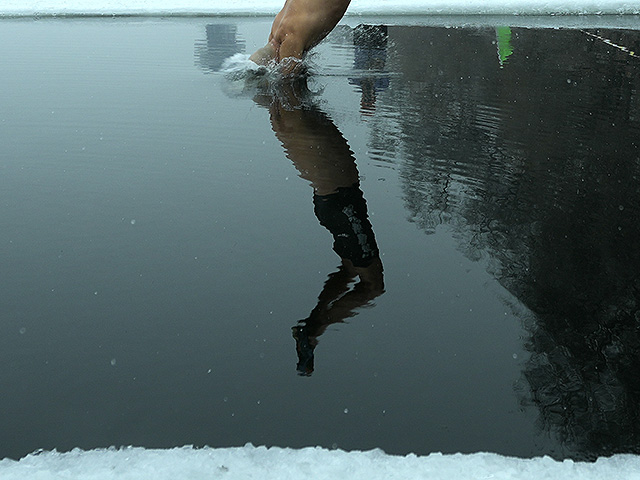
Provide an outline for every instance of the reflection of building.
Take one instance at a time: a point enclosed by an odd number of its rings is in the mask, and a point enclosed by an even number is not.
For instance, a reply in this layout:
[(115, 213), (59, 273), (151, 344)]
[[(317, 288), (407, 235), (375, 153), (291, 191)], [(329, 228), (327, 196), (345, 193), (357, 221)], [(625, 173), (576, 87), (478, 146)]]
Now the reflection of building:
[[(511, 42), (516, 49), (502, 69), (495, 60), (495, 30), (447, 29), (415, 27), (389, 27), (389, 45), (398, 50), (392, 68), (401, 74), (383, 100), (387, 109), (398, 109), (393, 130), (373, 132), (389, 146), (402, 142), (403, 162), (398, 166), (404, 185), (406, 206), (415, 222), (428, 231), (445, 222), (469, 258), (486, 259), (488, 269), (531, 313), (529, 348), (533, 354), (523, 373), (531, 389), (529, 401), (539, 409), (542, 428), (553, 432), (566, 451), (555, 453), (581, 459), (620, 452), (640, 452), (640, 380), (636, 374), (640, 366), (640, 222), (640, 141), (640, 64), (623, 51), (577, 31), (512, 29)], [(638, 44), (640, 32), (599, 32), (599, 36), (623, 38), (626, 45)]]
[(245, 42), (237, 37), (237, 26), (232, 24), (211, 24), (206, 26), (206, 41), (196, 42), (195, 53), (197, 63), (203, 70), (213, 72), (219, 71), (225, 59), (237, 53), (242, 53), (245, 49)]
[(356, 26), (353, 32), (354, 56), (354, 69), (360, 73), (359, 77), (350, 78), (348, 83), (358, 86), (361, 92), (361, 109), (364, 113), (374, 111), (377, 93), (388, 88), (389, 84), (389, 76), (385, 72), (387, 53), (388, 26), (384, 25), (363, 25)]

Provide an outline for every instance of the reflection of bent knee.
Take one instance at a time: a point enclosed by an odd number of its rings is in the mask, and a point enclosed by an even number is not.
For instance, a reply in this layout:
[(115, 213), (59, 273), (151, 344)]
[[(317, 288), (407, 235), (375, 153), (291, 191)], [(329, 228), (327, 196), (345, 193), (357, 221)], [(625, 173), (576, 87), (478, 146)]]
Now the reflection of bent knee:
[(355, 270), (360, 279), (361, 283), (365, 284), (368, 291), (369, 291), (371, 298), (377, 297), (385, 292), (383, 268), (381, 260), (379, 257), (372, 259), (368, 266), (364, 267), (355, 268)]
[(314, 195), (314, 211), (321, 224), (330, 231), (334, 238), (333, 250), (342, 258), (348, 260), (356, 267), (363, 268), (371, 265), (373, 261), (379, 257), (379, 252), (371, 225), (368, 219), (366, 204), (361, 189), (356, 185), (349, 187), (340, 187), (336, 193), (321, 196)]

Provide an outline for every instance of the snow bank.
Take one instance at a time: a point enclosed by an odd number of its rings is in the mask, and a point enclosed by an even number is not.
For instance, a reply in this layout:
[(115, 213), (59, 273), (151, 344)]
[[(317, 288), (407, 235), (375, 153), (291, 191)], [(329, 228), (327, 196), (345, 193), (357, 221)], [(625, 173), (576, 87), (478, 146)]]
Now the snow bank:
[(387, 455), (380, 450), (364, 452), (348, 452), (318, 448), (295, 449), (255, 447), (249, 444), (238, 448), (207, 448), (197, 449), (186, 447), (163, 450), (156, 450), (140, 448), (76, 450), (67, 453), (47, 452), (28, 456), (18, 461), (0, 460), (0, 477), (4, 480), (46, 480), (71, 479), (78, 480), (143, 479), (164, 480), (213, 479), (238, 480), (242, 479), (279, 480), (301, 479), (332, 480), (339, 478), (370, 480), (414, 479), (445, 480), (487, 479), (496, 480), (510, 479), (527, 480), (558, 479), (567, 480), (575, 479), (586, 480), (606, 479), (627, 480), (640, 479), (640, 456), (622, 455), (600, 459), (594, 463), (584, 463), (569, 461), (557, 462), (547, 457), (531, 459), (510, 458), (488, 453), (420, 456), (411, 455), (404, 457)]
[[(69, 15), (261, 15), (274, 15), (282, 6), (285, 0), (99, 0), (4, 0), (0, 4), (0, 16)], [(389, 15), (404, 14), (509, 14), (532, 15), (567, 14), (640, 14), (640, 2), (636, 0), (352, 0), (348, 13), (352, 15), (373, 14)]]

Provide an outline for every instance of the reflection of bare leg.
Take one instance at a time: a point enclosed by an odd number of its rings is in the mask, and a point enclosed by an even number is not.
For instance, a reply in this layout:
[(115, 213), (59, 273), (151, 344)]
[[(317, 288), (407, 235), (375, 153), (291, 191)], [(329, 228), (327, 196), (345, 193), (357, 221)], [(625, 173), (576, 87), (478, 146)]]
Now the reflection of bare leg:
[[(307, 319), (300, 321), (297, 326), (292, 327), (298, 358), (297, 371), (302, 375), (308, 376), (312, 374), (314, 366), (314, 349), (318, 342), (317, 337), (323, 334), (329, 325), (342, 322), (347, 318), (355, 316), (357, 309), (366, 305), (384, 292), (382, 263), (379, 258), (375, 258), (368, 267), (354, 267), (350, 260), (344, 259), (342, 264), (337, 271), (329, 275), (318, 298), (318, 303)], [(359, 278), (358, 282), (351, 289), (348, 285)]]
[(301, 375), (310, 376), (314, 368), (314, 349), (318, 342), (317, 337), (322, 334), (331, 323), (342, 321), (342, 319), (332, 320), (330, 315), (331, 303), (349, 290), (348, 284), (354, 280), (355, 273), (349, 272), (342, 264), (337, 271), (329, 275), (318, 297), (318, 302), (307, 319), (300, 321), (297, 326), (292, 327), (293, 336), (296, 341), (296, 349), (298, 357), (297, 371)]
[(384, 293), (383, 274), (382, 263), (379, 258), (375, 258), (368, 267), (354, 267), (349, 260), (343, 259), (343, 267), (347, 272), (348, 276), (351, 280), (358, 278), (359, 280), (351, 289), (332, 302), (329, 310), (328, 323), (325, 324), (318, 334), (322, 333), (329, 324), (339, 322), (356, 315), (358, 309), (367, 305), (377, 297)]
[(352, 267), (360, 279), (360, 283), (366, 286), (366, 289), (368, 297), (367, 302), (381, 295), (384, 291), (383, 267), (382, 262), (378, 256), (366, 267)]
[(342, 322), (347, 318), (355, 316), (359, 307), (365, 306), (384, 291), (382, 266), (374, 234), (368, 218), (366, 202), (359, 186), (359, 177), (354, 156), (346, 140), (330, 118), (316, 107), (304, 107), (300, 104), (307, 86), (303, 83), (286, 83), (276, 96), (257, 96), (256, 102), (269, 108), (272, 128), (284, 147), (287, 157), (291, 159), (302, 178), (310, 181), (314, 191), (314, 211), (321, 225), (328, 229), (334, 240), (333, 248), (343, 261), (337, 271), (329, 275), (318, 297), (318, 302), (308, 317), (292, 328), (298, 356), (298, 372), (303, 375), (309, 375), (313, 372), (314, 352), (318, 337), (332, 324)]
[[(356, 276), (355, 272), (352, 272), (343, 265), (339, 266), (338, 270), (328, 275), (322, 290), (318, 296), (318, 303), (310, 315), (309, 319), (315, 319), (318, 315), (313, 315), (316, 312), (329, 310), (330, 303), (339, 298), (349, 290), (349, 283), (353, 282)], [(314, 336), (318, 336), (322, 332), (314, 332)]]
[(315, 338), (310, 338), (304, 326), (298, 325), (293, 327), (292, 326), (293, 337), (296, 342), (296, 350), (298, 358), (296, 369), (299, 375), (304, 376), (311, 376), (314, 370), (314, 351), (317, 341)]

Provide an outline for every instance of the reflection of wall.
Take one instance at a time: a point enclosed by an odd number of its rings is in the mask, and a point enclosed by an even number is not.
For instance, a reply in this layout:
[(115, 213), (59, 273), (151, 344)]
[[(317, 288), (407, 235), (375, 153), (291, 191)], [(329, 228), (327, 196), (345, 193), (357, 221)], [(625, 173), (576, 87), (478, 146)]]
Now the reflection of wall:
[(244, 52), (245, 48), (245, 42), (237, 38), (237, 26), (230, 24), (211, 24), (206, 26), (206, 41), (201, 41), (196, 43), (196, 57), (198, 65), (204, 70), (214, 72), (218, 71), (225, 59), (235, 54)]
[[(413, 220), (428, 231), (445, 222), (450, 226), (468, 257), (487, 260), (488, 267), (500, 282), (533, 312), (535, 319), (529, 346), (534, 355), (525, 372), (544, 427), (557, 433), (573, 456), (586, 458), (619, 451), (640, 452), (640, 381), (635, 374), (640, 366), (640, 275), (640, 221), (640, 101), (640, 61), (579, 31), (511, 29), (513, 53), (502, 70), (496, 57), (495, 30), (444, 29), (413, 27), (389, 27), (389, 44), (395, 45), (394, 66), (402, 75), (382, 101), (400, 110), (398, 119), (404, 154), (401, 170), (407, 208)], [(640, 32), (599, 32), (600, 36), (615, 35), (632, 44), (640, 39)]]

